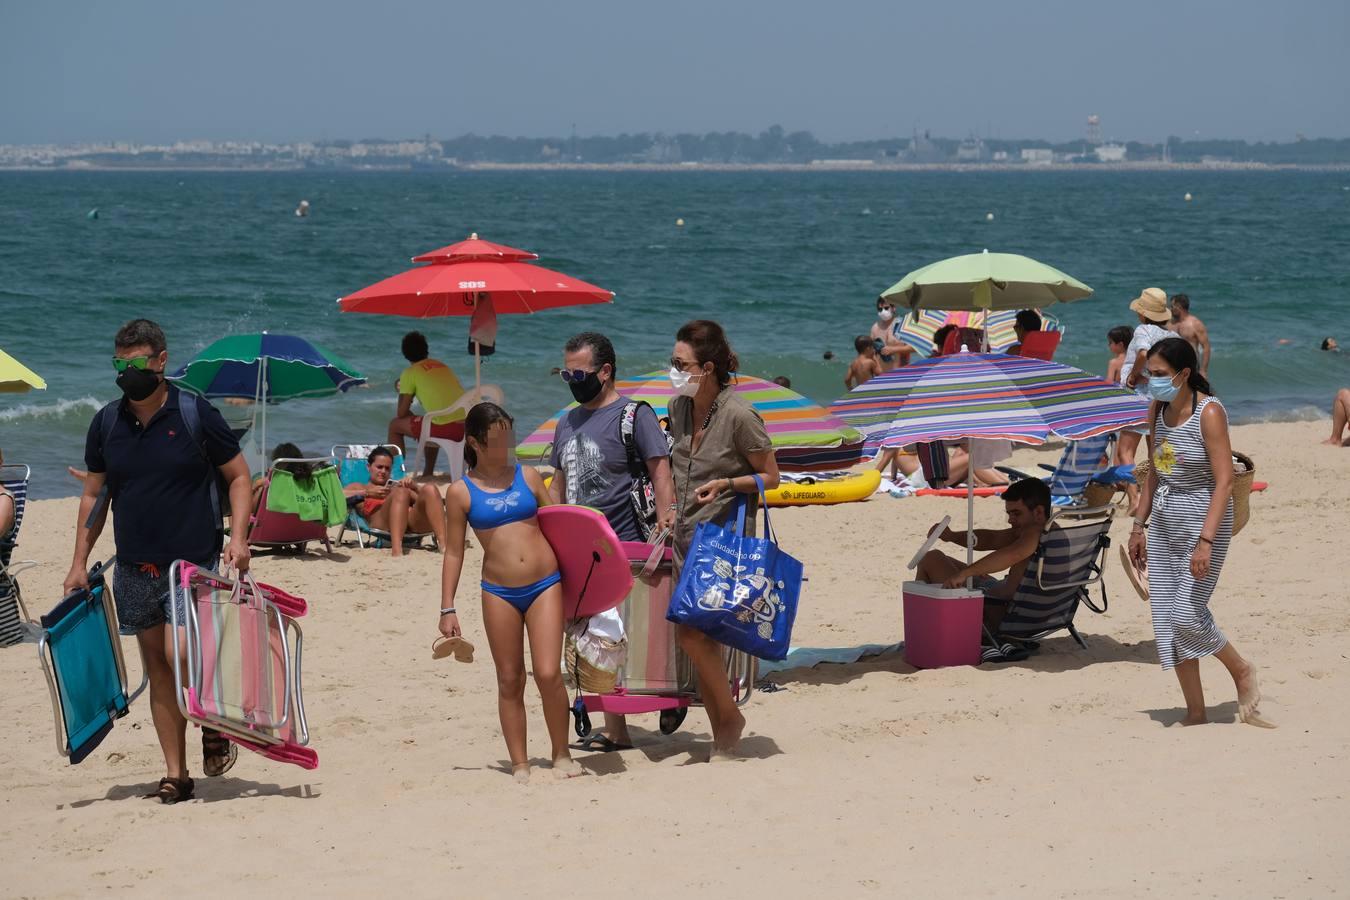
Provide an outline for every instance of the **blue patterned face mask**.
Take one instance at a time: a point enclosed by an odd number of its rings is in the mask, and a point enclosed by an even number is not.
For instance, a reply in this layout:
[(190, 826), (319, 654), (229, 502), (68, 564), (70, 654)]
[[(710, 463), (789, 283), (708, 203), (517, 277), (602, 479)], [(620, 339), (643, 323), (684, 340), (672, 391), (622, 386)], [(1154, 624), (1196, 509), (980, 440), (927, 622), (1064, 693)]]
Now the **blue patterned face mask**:
[(1173, 383), (1174, 376), (1149, 376), (1146, 392), (1154, 399), (1164, 403), (1170, 402), (1179, 393), (1179, 386)]

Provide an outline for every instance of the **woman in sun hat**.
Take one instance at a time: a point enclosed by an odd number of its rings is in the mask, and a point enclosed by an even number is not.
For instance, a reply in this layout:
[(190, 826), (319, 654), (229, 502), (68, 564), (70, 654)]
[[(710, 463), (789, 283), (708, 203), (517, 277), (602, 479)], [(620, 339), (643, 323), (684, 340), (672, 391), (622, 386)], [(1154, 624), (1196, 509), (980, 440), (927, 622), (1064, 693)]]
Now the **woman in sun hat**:
[[(1144, 379), (1145, 359), (1151, 346), (1173, 335), (1165, 326), (1172, 316), (1167, 305), (1167, 293), (1160, 288), (1148, 287), (1128, 305), (1137, 315), (1139, 322), (1127, 347), (1120, 377), (1121, 384), (1129, 388), (1139, 390), (1139, 384)], [(1127, 429), (1120, 432), (1116, 449), (1115, 465), (1133, 465), (1139, 444), (1147, 429)], [(1129, 486), (1127, 492), (1131, 515), (1137, 510), (1139, 495), (1137, 487)]]

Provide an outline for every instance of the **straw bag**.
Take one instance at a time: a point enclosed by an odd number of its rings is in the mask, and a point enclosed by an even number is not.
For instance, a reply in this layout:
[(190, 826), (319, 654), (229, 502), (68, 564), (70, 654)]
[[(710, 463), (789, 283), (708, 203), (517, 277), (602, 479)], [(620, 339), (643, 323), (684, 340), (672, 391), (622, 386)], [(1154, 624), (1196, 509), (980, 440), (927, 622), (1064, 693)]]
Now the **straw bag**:
[(603, 694), (612, 693), (616, 687), (618, 670), (626, 660), (627, 642), (626, 637), (616, 636), (611, 624), (616, 625), (621, 635), (622, 623), (616, 615), (601, 613), (596, 616), (575, 620), (566, 627), (564, 637), (564, 659), (565, 669), (573, 686), (587, 693)]
[[(1250, 517), (1250, 496), (1254, 482), (1255, 466), (1251, 458), (1235, 449), (1232, 453), (1234, 465), (1234, 480), (1231, 493), (1234, 510), (1234, 519), (1232, 535), (1236, 536), (1246, 525)], [(1151, 460), (1145, 460), (1137, 464), (1134, 471), (1136, 482), (1143, 488), (1151, 471)]]
[(1092, 508), (1110, 505), (1114, 498), (1116, 491), (1115, 485), (1096, 482), (1089, 482), (1083, 493), (1083, 501), (1086, 506)]

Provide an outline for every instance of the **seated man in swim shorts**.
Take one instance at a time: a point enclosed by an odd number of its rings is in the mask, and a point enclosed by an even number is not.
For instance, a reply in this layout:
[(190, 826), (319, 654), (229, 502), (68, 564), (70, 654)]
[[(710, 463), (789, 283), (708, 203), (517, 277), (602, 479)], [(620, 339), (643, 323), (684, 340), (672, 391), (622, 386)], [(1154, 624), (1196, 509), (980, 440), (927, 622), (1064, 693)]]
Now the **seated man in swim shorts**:
[(343, 491), (348, 497), (361, 496), (359, 511), (372, 527), (389, 533), (392, 556), (403, 556), (403, 536), (409, 530), (420, 533), (433, 532), (443, 553), (445, 546), (445, 508), (439, 490), (433, 484), (419, 484), (410, 476), (398, 482), (392, 481), (393, 453), (388, 447), (375, 447), (367, 459), (371, 482), (348, 484)]
[[(464, 393), (464, 389), (451, 369), (444, 362), (429, 358), (428, 340), (419, 332), (413, 331), (404, 336), (401, 349), (409, 365), (402, 371), (397, 382), (398, 400), (395, 417), (389, 421), (387, 442), (404, 450), (404, 436), (418, 439), (424, 427), (431, 427), (431, 436), (452, 441), (463, 441), (465, 412), (461, 410), (435, 418), (429, 423), (424, 423), (425, 417), (411, 414), (414, 399), (420, 404), (425, 412), (433, 412), (449, 408), (457, 402)], [(424, 477), (432, 476), (437, 453), (437, 444), (427, 444)]]
[[(933, 550), (924, 556), (918, 567), (918, 580), (951, 588), (963, 587), (968, 578), (985, 596), (985, 620), (990, 630), (997, 631), (1008, 601), (1015, 593), (1029, 562), (1036, 552), (1051, 509), (1051, 497), (1048, 485), (1039, 479), (1028, 478), (1013, 483), (1002, 495), (1009, 524), (1007, 529), (975, 529), (976, 551), (991, 551), (969, 565), (938, 550)], [(941, 535), (942, 540), (960, 545), (965, 545), (966, 531), (946, 528)], [(1006, 569), (1008, 575), (1001, 579), (993, 576)]]

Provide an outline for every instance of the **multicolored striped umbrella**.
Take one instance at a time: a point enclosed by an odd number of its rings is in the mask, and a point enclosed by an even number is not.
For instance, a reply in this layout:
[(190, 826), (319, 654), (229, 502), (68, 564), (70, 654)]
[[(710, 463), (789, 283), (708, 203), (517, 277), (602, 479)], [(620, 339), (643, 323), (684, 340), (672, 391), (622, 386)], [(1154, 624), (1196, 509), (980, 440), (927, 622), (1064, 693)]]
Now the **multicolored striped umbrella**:
[[(930, 356), (936, 351), (932, 337), (938, 329), (949, 324), (959, 327), (986, 328), (990, 350), (994, 352), (1003, 352), (1017, 341), (1013, 326), (1018, 310), (1001, 310), (991, 311), (986, 315), (978, 311), (958, 310), (936, 310), (920, 309), (904, 315), (894, 332), (897, 338), (925, 356)], [(1057, 318), (1038, 310), (1044, 331), (1064, 331), (1063, 326)]]
[[(850, 467), (862, 458), (863, 434), (852, 426), (833, 417), (822, 407), (792, 390), (752, 376), (733, 376), (737, 395), (760, 413), (765, 423), (780, 468), (787, 471), (826, 471)], [(666, 417), (668, 404), (675, 394), (666, 372), (652, 372), (637, 378), (617, 381), (616, 387), (623, 396), (650, 403), (659, 417)], [(524, 462), (547, 462), (559, 418), (578, 405), (573, 402), (545, 422), (517, 447), (517, 457)]]
[(1072, 441), (1147, 422), (1148, 400), (1101, 378), (1058, 363), (1001, 354), (961, 353), (927, 359), (873, 378), (833, 403), (828, 411), (865, 432), (868, 449), (899, 447), (919, 442), (968, 439), (998, 439), (1027, 444), (1041, 444), (1052, 434)]

